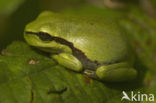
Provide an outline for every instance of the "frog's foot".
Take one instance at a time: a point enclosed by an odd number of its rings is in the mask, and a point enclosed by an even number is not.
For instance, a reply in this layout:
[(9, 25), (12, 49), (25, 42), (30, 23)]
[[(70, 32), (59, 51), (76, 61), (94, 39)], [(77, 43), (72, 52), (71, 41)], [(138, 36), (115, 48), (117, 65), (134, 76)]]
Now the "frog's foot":
[(77, 58), (70, 54), (66, 53), (62, 53), (55, 55), (51, 55), (51, 57), (55, 60), (61, 65), (65, 67), (74, 71), (80, 72), (80, 70), (81, 72), (83, 68), (81, 63)]
[(108, 65), (102, 66), (98, 68), (97, 67), (96, 73), (97, 77), (104, 81), (113, 82), (120, 82), (129, 81), (135, 79), (137, 75), (137, 71), (133, 68), (128, 65), (128, 63), (124, 62), (120, 63), (119, 63)]

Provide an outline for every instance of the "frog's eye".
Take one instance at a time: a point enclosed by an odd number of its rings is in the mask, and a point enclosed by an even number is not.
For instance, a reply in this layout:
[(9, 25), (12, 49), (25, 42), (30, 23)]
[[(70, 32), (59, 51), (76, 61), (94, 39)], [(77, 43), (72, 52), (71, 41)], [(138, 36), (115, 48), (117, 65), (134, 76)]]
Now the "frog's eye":
[(47, 33), (41, 32), (35, 34), (42, 40), (45, 41), (52, 41), (53, 40), (52, 36)]
[(25, 33), (28, 35), (28, 34), (32, 34), (37, 36), (43, 41), (52, 41), (53, 39), (53, 37), (47, 33), (42, 32), (38, 32), (38, 33), (26, 31)]
[(54, 41), (58, 43), (68, 45), (69, 47), (73, 47), (73, 44), (72, 43), (67, 41), (67, 40), (57, 37), (49, 35), (48, 33), (40, 32), (38, 33), (33, 33), (36, 35), (43, 41)]

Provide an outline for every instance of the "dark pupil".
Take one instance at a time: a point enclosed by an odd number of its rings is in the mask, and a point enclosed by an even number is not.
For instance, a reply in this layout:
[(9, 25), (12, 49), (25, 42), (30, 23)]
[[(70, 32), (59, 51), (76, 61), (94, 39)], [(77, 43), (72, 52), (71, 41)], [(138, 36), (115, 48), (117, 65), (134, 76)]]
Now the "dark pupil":
[(36, 34), (41, 40), (46, 41), (51, 41), (52, 40), (52, 36), (47, 33), (40, 32)]

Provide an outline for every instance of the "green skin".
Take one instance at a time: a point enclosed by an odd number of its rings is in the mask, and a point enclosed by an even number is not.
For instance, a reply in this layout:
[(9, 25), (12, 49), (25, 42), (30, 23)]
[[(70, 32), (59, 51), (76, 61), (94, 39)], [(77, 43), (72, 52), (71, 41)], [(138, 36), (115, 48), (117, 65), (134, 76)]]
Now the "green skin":
[(83, 17), (70, 15), (58, 14), (47, 11), (41, 13), (38, 18), (34, 21), (28, 24), (25, 29), (24, 37), (27, 43), (51, 54), (51, 57), (55, 60), (61, 65), (71, 70), (78, 72), (82, 72), (90, 76), (98, 79), (103, 81), (112, 82), (120, 82), (127, 81), (135, 79), (137, 75), (137, 71), (133, 67), (134, 61), (133, 57), (134, 57), (128, 48), (128, 44), (127, 44), (125, 39), (121, 33), (118, 26), (114, 23), (110, 21), (113, 21), (108, 17), (103, 18), (94, 16), (93, 17), (87, 16)]

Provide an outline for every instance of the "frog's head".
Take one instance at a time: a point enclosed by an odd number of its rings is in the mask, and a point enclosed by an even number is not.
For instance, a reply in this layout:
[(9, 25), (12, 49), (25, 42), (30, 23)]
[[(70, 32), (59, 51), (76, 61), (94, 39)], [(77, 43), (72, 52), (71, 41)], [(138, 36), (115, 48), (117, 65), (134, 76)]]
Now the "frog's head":
[(24, 37), (27, 43), (31, 45), (39, 48), (45, 51), (50, 52), (69, 52), (70, 54), (71, 50), (68, 46), (62, 44), (61, 42), (65, 42), (63, 41), (59, 38), (56, 38), (60, 35), (57, 30), (57, 33), (56, 30), (58, 22), (59, 19), (59, 21), (61, 20), (56, 17), (56, 13), (55, 15), (51, 12), (46, 11), (42, 13), (41, 13), (38, 18), (34, 21), (28, 24), (25, 29), (24, 33)]

